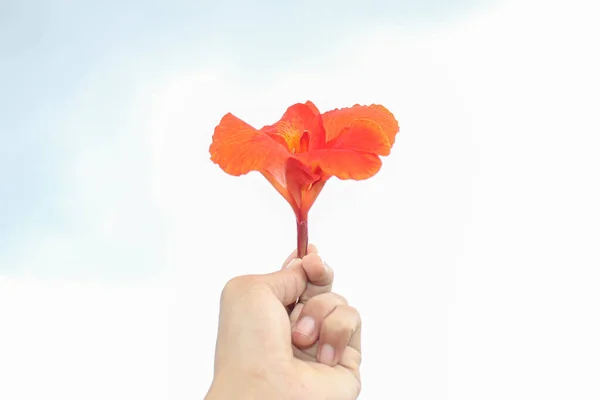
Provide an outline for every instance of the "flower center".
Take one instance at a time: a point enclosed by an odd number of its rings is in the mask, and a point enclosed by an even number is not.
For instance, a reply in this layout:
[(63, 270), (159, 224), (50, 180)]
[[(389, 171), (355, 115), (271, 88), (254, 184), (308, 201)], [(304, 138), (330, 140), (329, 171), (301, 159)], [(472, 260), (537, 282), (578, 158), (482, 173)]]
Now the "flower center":
[(298, 153), (302, 153), (308, 151), (310, 139), (310, 136), (308, 131), (304, 131), (300, 137), (300, 138), (296, 144), (291, 148), (291, 152), (294, 154)]

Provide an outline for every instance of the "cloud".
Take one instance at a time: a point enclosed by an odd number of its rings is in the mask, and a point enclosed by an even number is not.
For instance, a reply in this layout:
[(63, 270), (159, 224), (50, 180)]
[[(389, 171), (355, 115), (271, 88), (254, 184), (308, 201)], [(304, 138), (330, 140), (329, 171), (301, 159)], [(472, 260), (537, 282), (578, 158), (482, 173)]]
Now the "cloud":
[(127, 59), (109, 59), (89, 71), (87, 78), (78, 82), (78, 87), (69, 100), (57, 107), (54, 114), (44, 116), (45, 131), (53, 138), (53, 148), (59, 149), (53, 156), (54, 162), (48, 164), (46, 175), (52, 178), (52, 189), (36, 200), (37, 204), (52, 204), (52, 214), (39, 214), (35, 224), (29, 224), (12, 233), (21, 240), (14, 240), (0, 261), (3, 273), (12, 275), (27, 272), (40, 277), (76, 279), (137, 279), (151, 275), (165, 267), (161, 216), (151, 192), (153, 177), (148, 144), (137, 120), (139, 111), (135, 108), (136, 90), (140, 86)]

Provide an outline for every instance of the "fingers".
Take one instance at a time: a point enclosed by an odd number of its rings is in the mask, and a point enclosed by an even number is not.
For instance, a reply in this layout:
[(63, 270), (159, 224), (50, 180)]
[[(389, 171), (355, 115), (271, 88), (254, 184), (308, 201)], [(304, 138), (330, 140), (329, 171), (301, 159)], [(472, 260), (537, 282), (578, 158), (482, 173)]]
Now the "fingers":
[(304, 269), (308, 279), (307, 289), (301, 295), (299, 300), (301, 303), (305, 303), (311, 298), (324, 293), (331, 292), (334, 276), (333, 270), (325, 263), (317, 253), (310, 253), (302, 259), (302, 266)]
[(298, 304), (294, 304), (290, 305), (290, 317), (292, 322), (295, 322), (301, 310), (301, 305), (305, 303), (310, 299), (320, 294), (331, 292), (333, 285), (334, 273), (331, 267), (326, 264), (317, 253), (308, 253), (302, 260), (302, 267), (306, 274), (308, 281), (306, 289), (301, 295), (298, 300)]
[(284, 305), (289, 304), (296, 301), (306, 289), (307, 283), (307, 279), (306, 274), (301, 266), (301, 261), (298, 259), (293, 259), (287, 269), (264, 275), (249, 275), (237, 277), (232, 279), (228, 282), (223, 290), (220, 301), (225, 302), (241, 298), (250, 293), (259, 293), (262, 291), (274, 295)]
[[(292, 321), (295, 321), (300, 311), (300, 304), (317, 295), (323, 293), (330, 292), (332, 288), (333, 276), (333, 270), (324, 263), (322, 259), (318, 256), (316, 246), (311, 244), (308, 248), (308, 254), (302, 260), (302, 267), (307, 276), (308, 282), (306, 290), (292, 303), (288, 305), (288, 312)], [(298, 252), (294, 251), (290, 255), (286, 261), (283, 268), (287, 268)]]
[(347, 301), (341, 296), (334, 293), (325, 293), (310, 300), (304, 305), (292, 330), (292, 341), (298, 348), (306, 348), (311, 346), (318, 340), (321, 327), (326, 317), (333, 312), (336, 307), (342, 305), (348, 305)]
[[(288, 264), (294, 259), (297, 258), (297, 250), (294, 250), (286, 259), (282, 266), (282, 269), (285, 269)], [(309, 244), (308, 249), (307, 255), (310, 254), (314, 253), (318, 253), (318, 250), (314, 244)]]
[(293, 259), (283, 271), (279, 271), (264, 275), (264, 281), (284, 306), (297, 300), (306, 289), (308, 283), (306, 274), (300, 266), (301, 264), (301, 259)]
[(319, 342), (316, 355), (319, 362), (332, 366), (343, 363), (356, 370), (360, 362), (360, 337), (361, 323), (360, 316), (356, 309), (350, 306), (344, 298), (334, 293), (325, 293), (309, 299), (302, 309), (297, 322), (292, 329), (292, 343), (299, 348), (308, 348)]
[(319, 339), (319, 347), (317, 351), (317, 358), (319, 362), (332, 366), (341, 362), (348, 347), (354, 350), (360, 354), (360, 350), (361, 346), (360, 341), (361, 319), (357, 310), (349, 305), (339, 306), (329, 315), (325, 319), (321, 328)]

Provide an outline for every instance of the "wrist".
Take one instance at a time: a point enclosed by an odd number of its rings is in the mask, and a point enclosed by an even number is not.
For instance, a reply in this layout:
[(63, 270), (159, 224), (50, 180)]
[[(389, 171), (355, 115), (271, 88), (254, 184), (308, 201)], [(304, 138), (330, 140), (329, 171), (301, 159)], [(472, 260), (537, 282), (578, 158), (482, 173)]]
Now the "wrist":
[(274, 385), (275, 377), (269, 376), (265, 373), (246, 373), (244, 374), (230, 373), (224, 371), (215, 377), (211, 386), (204, 400), (284, 400), (291, 399), (290, 392), (284, 388), (284, 381), (280, 381)]
[(228, 385), (212, 385), (204, 400), (283, 400), (288, 398), (268, 388), (259, 388), (251, 387), (251, 385), (246, 385), (245, 382), (232, 382)]
[[(213, 387), (212, 386), (204, 400), (274, 400), (279, 400), (280, 398), (275, 395), (271, 393), (263, 393), (260, 391), (255, 390), (247, 391), (241, 388)], [(241, 382), (237, 384), (242, 385)]]

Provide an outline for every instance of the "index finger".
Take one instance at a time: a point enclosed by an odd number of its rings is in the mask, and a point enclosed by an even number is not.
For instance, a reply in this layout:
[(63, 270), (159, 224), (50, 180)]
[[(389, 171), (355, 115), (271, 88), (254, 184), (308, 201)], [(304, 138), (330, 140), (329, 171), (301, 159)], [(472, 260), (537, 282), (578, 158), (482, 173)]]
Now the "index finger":
[(302, 259), (302, 266), (306, 273), (308, 280), (308, 284), (306, 289), (302, 294), (298, 302), (304, 303), (311, 298), (321, 294), (331, 292), (333, 284), (334, 274), (332, 269), (319, 255), (315, 253), (316, 254), (309, 254)]
[[(288, 256), (282, 266), (282, 269), (286, 268), (290, 262), (296, 258), (297, 258), (297, 249), (296, 249)], [(309, 244), (307, 254), (319, 253), (317, 247), (313, 244)]]

